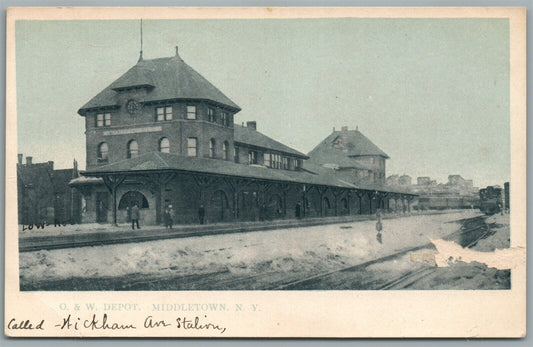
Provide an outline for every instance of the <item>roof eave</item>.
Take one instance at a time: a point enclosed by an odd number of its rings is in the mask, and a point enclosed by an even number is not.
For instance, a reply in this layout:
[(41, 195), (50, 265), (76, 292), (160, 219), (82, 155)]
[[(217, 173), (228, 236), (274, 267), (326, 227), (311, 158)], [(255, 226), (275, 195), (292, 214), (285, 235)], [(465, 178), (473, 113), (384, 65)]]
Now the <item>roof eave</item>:
[(267, 150), (277, 152), (279, 152), (290, 156), (297, 157), (300, 159), (305, 159), (306, 161), (310, 157), (302, 153), (298, 154), (271, 148), (269, 148), (252, 144), (244, 142), (234, 140), (234, 143), (237, 144), (252, 148), (253, 149)]
[(115, 104), (113, 105), (106, 105), (89, 107), (85, 107), (85, 106), (79, 109), (77, 112), (79, 115), (85, 117), (87, 112), (98, 111), (111, 110), (115, 110), (120, 108), (120, 106)]

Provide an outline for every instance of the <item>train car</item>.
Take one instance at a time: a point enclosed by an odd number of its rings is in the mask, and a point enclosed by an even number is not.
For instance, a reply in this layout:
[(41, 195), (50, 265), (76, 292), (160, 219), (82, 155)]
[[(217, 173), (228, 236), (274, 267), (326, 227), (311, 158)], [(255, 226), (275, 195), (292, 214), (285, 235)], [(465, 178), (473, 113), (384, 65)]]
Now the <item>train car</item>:
[(480, 211), (488, 215), (491, 215), (500, 212), (502, 208), (502, 188), (498, 186), (489, 186), (483, 189), (480, 189), (479, 193), (480, 197)]

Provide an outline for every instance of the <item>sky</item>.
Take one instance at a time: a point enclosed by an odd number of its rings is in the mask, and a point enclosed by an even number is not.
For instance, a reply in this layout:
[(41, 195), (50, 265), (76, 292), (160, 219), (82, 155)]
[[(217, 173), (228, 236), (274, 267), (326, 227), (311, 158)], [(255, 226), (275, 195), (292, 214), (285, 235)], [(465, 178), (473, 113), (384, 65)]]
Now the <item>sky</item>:
[[(510, 179), (509, 42), (509, 22), (505, 19), (387, 19), (332, 18), (326, 19), (202, 20), (143, 20), (143, 54), (145, 59), (173, 56), (178, 44), (181, 58), (243, 109), (234, 117), (237, 124), (255, 119), (259, 131), (304, 153), (309, 152), (335, 128), (343, 126), (359, 130), (390, 156), (386, 174), (407, 174), (413, 177), (428, 176), (445, 183), (449, 174), (460, 174), (466, 179), (473, 179), (476, 186), (502, 184)], [(140, 37), (138, 20), (89, 20), (85, 21), (17, 21), (16, 26), (16, 47), (18, 152), (33, 157), (33, 162), (54, 161), (56, 168), (71, 168), (73, 159), (77, 160), (81, 169), (85, 168), (85, 124), (77, 110), (136, 63), (139, 57)]]

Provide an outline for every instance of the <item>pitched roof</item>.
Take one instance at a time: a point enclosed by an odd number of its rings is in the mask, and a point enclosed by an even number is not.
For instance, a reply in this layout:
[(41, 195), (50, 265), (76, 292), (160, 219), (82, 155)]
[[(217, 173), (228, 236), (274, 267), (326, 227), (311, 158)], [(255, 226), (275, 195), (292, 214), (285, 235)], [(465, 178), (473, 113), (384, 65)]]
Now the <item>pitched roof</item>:
[(358, 130), (344, 130), (342, 131), (334, 131), (325, 139), (321, 142), (310, 152), (308, 154), (312, 159), (315, 154), (319, 154), (326, 149), (333, 149), (347, 156), (367, 156), (371, 155), (376, 156), (381, 156), (388, 159), (390, 157), (378, 147)]
[(117, 94), (120, 90), (129, 88), (144, 87), (147, 91), (144, 102), (178, 99), (188, 99), (209, 100), (229, 107), (237, 111), (241, 109), (232, 101), (206, 79), (188, 65), (177, 55), (172, 57), (147, 60), (141, 60), (120, 77), (112, 83), (83, 106), (78, 112), (80, 115), (84, 115), (86, 111), (93, 108), (106, 107), (115, 107), (119, 106), (117, 102)]
[(280, 152), (288, 154), (299, 157), (306, 160), (308, 156), (277, 141), (249, 127), (246, 127), (235, 124), (234, 127), (234, 141), (240, 143), (247, 145), (253, 146)]
[[(195, 173), (201, 173), (228, 176), (259, 179), (292, 183), (310, 184), (334, 187), (391, 192), (396, 192), (389, 187), (381, 185), (352, 184), (349, 177), (340, 176), (332, 169), (321, 168), (311, 171), (304, 170), (296, 171), (272, 169), (260, 166), (240, 164), (223, 160), (180, 156), (173, 154), (157, 152), (149, 152), (137, 157), (102, 166), (81, 173), (86, 176), (98, 177), (103, 174), (116, 173), (144, 173), (166, 171), (177, 171)], [(86, 180), (81, 179), (71, 181), (72, 185), (88, 183), (98, 183), (94, 180)]]
[(310, 158), (308, 162), (315, 163), (321, 165), (335, 166), (339, 169), (343, 169), (352, 168), (362, 170), (370, 170), (367, 166), (359, 162), (354, 159), (349, 157), (339, 149), (327, 146), (318, 146), (309, 153)]
[(201, 173), (250, 178), (298, 183), (302, 183), (350, 188), (356, 188), (351, 184), (337, 179), (333, 174), (329, 175), (318, 175), (311, 172), (303, 171), (295, 171), (272, 169), (260, 166), (240, 164), (225, 160), (180, 156), (173, 154), (157, 152), (149, 152), (137, 157), (102, 166), (83, 172), (83, 176), (92, 176), (97, 177), (103, 173), (136, 173), (154, 171), (185, 171), (195, 173)]

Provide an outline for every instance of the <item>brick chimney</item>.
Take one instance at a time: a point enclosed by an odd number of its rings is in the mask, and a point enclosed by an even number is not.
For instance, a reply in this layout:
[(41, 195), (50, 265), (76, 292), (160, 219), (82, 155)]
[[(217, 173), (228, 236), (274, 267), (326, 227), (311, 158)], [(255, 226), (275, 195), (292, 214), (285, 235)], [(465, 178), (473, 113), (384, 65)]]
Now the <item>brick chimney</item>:
[(347, 153), (348, 149), (347, 148), (347, 138), (348, 126), (342, 126), (341, 128), (341, 132), (342, 148), (343, 152)]
[(72, 178), (77, 178), (79, 176), (78, 171), (78, 163), (76, 159), (73, 159), (73, 167)]
[(26, 165), (31, 165), (32, 163), (32, 158), (31, 156), (27, 156), (26, 159)]
[(22, 164), (23, 158), (23, 154), (18, 154), (18, 164)]
[(248, 121), (247, 123), (247, 127), (253, 129), (253, 130), (257, 130), (257, 122), (255, 121)]

